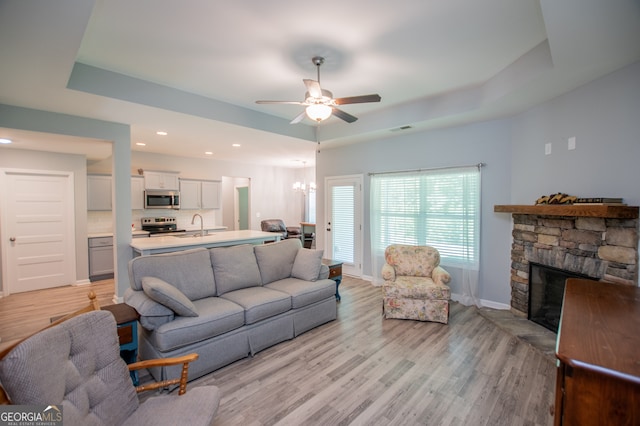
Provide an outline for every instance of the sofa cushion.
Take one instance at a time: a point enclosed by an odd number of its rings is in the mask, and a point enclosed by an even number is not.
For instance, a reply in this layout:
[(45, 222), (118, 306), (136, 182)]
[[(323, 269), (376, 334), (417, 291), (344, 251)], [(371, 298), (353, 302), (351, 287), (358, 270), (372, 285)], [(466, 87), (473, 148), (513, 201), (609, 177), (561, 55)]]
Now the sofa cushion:
[(199, 313), (199, 317), (177, 317), (172, 321), (158, 327), (154, 332), (149, 334), (150, 341), (155, 348), (162, 352), (166, 352), (214, 337), (244, 326), (244, 311), (242, 307), (228, 300), (217, 297), (211, 297), (194, 301), (194, 305)]
[(142, 291), (137, 291), (129, 288), (125, 290), (123, 298), (125, 303), (135, 309), (140, 315), (139, 322), (146, 330), (153, 330), (159, 326), (174, 319), (175, 315), (174, 311), (150, 298)]
[(288, 279), (279, 280), (266, 285), (265, 287), (286, 293), (290, 295), (292, 300), (292, 308), (297, 309), (325, 299), (329, 297), (335, 296), (336, 290), (336, 285), (335, 281), (327, 279), (323, 279), (312, 282), (294, 278), (286, 278)]
[(143, 277), (142, 280), (143, 291), (153, 300), (167, 307), (179, 315), (184, 316), (198, 316), (195, 306), (193, 304), (182, 292), (172, 285), (156, 277)]
[(290, 277), (294, 262), (297, 254), (302, 245), (299, 239), (287, 239), (279, 242), (257, 246), (254, 246), (255, 257), (259, 268), (260, 275), (262, 280), (262, 284), (267, 284), (274, 281)]
[(309, 281), (317, 281), (322, 264), (322, 260), (323, 250), (313, 250), (304, 248), (300, 248), (297, 253), (294, 262), (291, 273), (291, 277)]
[(130, 285), (135, 290), (142, 290), (142, 278), (147, 276), (160, 278), (174, 286), (192, 301), (216, 295), (216, 285), (208, 251), (205, 247), (157, 255), (136, 257), (129, 262)]
[(253, 250), (253, 245), (246, 244), (236, 246), (213, 248), (209, 250), (211, 265), (212, 263), (217, 288), (218, 296), (234, 290), (261, 285), (260, 273)]
[(274, 316), (287, 311), (291, 309), (291, 297), (287, 294), (276, 290), (263, 287), (254, 287), (245, 289), (238, 290), (224, 294), (222, 298), (229, 300), (243, 307), (245, 312), (245, 324), (252, 324), (264, 319)]

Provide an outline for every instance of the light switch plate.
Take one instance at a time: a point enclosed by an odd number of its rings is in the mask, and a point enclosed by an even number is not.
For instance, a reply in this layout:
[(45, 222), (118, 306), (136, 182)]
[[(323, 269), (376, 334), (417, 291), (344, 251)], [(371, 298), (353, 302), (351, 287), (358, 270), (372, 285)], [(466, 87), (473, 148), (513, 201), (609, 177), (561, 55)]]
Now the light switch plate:
[(552, 151), (552, 144), (550, 143), (546, 143), (545, 146), (545, 155), (550, 155)]
[(570, 137), (568, 140), (568, 150), (575, 150), (576, 148), (576, 137)]

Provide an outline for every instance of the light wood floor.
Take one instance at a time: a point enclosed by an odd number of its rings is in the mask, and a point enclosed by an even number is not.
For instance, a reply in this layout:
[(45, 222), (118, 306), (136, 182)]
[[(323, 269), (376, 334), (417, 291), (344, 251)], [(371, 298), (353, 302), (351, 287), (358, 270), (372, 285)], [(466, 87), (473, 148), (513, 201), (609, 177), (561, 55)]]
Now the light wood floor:
[[(452, 303), (449, 325), (403, 320), (384, 320), (381, 315), (380, 290), (363, 281), (347, 277), (340, 286), (342, 299), (338, 304), (338, 319), (291, 340), (279, 344), (192, 382), (189, 387), (212, 383), (220, 388), (223, 396), (214, 425), (488, 425), (551, 425), (556, 366), (548, 358), (498, 327), (478, 313), (476, 308)], [(0, 337), (15, 338), (36, 323), (26, 311), (37, 311), (43, 323), (50, 317), (75, 310), (71, 303), (83, 306), (88, 287), (55, 289), (25, 297), (0, 299)], [(113, 291), (113, 281), (105, 281), (91, 287), (99, 294), (101, 304), (109, 304)]]
[(67, 314), (84, 307), (89, 304), (88, 294), (92, 289), (97, 295), (100, 306), (113, 305), (112, 299), (115, 291), (114, 286), (115, 281), (111, 280), (97, 281), (89, 285), (56, 287), (51, 289), (11, 294), (6, 297), (0, 298), (0, 349), (7, 346), (13, 341), (30, 335), (47, 326), (51, 318)]

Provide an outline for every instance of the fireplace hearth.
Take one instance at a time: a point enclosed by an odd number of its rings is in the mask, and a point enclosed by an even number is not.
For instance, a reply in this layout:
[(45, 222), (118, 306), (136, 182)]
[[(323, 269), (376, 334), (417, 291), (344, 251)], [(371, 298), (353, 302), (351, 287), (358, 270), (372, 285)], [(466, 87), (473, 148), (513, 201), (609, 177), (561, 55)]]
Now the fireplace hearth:
[(566, 279), (571, 278), (593, 278), (586, 275), (571, 272), (552, 267), (530, 262), (529, 281), (529, 288), (528, 319), (556, 333), (557, 333), (559, 326), (563, 299)]
[[(530, 290), (529, 280), (530, 270), (530, 263), (535, 263), (581, 276), (585, 275), (593, 279), (632, 285), (638, 285), (638, 262), (639, 208), (635, 206), (616, 206), (598, 205), (592, 206), (558, 205), (552, 206), (499, 205), (493, 207), (496, 212), (511, 213), (513, 221), (511, 259), (511, 310), (514, 314), (527, 318), (529, 314)], [(550, 312), (544, 314), (551, 317), (558, 315)]]

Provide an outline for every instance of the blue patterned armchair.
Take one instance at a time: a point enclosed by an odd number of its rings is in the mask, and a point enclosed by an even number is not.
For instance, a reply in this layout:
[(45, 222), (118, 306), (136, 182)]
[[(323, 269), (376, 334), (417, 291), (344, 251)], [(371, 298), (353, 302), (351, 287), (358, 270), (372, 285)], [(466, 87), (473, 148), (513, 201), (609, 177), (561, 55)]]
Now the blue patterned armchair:
[(389, 245), (385, 251), (385, 264), (382, 269), (382, 275), (384, 282), (382, 286), (383, 298), (383, 312), (385, 318), (407, 319), (448, 323), (449, 311), (450, 289), (447, 285), (450, 281), (450, 274), (439, 265), (440, 257), (438, 250), (429, 246)]

